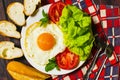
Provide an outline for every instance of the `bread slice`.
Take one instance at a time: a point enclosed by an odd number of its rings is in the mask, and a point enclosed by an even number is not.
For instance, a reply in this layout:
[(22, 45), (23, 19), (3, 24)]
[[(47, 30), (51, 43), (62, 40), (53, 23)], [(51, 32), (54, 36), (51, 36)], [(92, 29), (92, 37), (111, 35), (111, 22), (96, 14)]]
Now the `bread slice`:
[(20, 38), (20, 34), (17, 30), (16, 32), (16, 26), (12, 23), (8, 21), (4, 20), (3, 20), (1, 21), (0, 22), (0, 35), (7, 36), (7, 37)]
[(41, 0), (24, 0), (24, 8), (25, 10), (24, 11), (25, 15), (29, 16), (32, 15), (35, 10), (38, 3), (41, 3)]
[(16, 61), (12, 61), (8, 63), (7, 66), (7, 70), (10, 74), (15, 80), (44, 80), (50, 77), (50, 75), (48, 75), (39, 71), (35, 69), (20, 62)]
[(16, 24), (20, 26), (23, 26), (25, 23), (25, 18), (24, 11), (24, 7), (22, 3), (18, 2), (14, 2), (10, 4), (7, 6), (7, 13), (10, 19)]
[(14, 43), (9, 41), (4, 41), (0, 42), (0, 58), (7, 59), (11, 59), (18, 58), (23, 56), (23, 53), (21, 49), (14, 46)]

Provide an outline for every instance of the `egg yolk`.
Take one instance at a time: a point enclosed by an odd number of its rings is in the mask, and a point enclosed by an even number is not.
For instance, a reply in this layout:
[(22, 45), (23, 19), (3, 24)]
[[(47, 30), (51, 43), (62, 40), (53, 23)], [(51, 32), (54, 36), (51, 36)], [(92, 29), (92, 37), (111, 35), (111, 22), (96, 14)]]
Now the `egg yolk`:
[(54, 36), (49, 33), (43, 33), (41, 34), (40, 34), (37, 40), (37, 41), (39, 48), (40, 48), (45, 51), (52, 49), (55, 44), (55, 38), (53, 37)]

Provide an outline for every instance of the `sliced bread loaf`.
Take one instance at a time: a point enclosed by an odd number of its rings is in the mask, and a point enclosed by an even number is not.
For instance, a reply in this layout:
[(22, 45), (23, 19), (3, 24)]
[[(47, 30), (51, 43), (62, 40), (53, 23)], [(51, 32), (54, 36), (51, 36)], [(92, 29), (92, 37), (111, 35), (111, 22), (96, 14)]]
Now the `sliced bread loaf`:
[(16, 24), (20, 26), (23, 26), (25, 23), (25, 18), (24, 11), (24, 7), (22, 3), (18, 2), (14, 2), (10, 4), (9, 4), (7, 8), (7, 13), (10, 19)]
[(48, 75), (37, 70), (29, 66), (17, 61), (12, 61), (8, 63), (7, 66), (7, 70), (14, 79), (15, 80), (47, 80), (45, 79), (50, 78), (50, 75)]
[(25, 15), (29, 16), (32, 15), (35, 10), (38, 3), (41, 3), (41, 0), (24, 0), (24, 8), (25, 10), (24, 11)]
[(16, 38), (20, 38), (20, 34), (17, 30), (16, 32), (16, 26), (12, 23), (8, 21), (4, 20), (3, 20), (1, 21), (0, 22), (0, 35), (11, 37)]
[(7, 59), (11, 59), (18, 58), (23, 56), (23, 53), (21, 49), (14, 46), (14, 43), (9, 41), (4, 41), (0, 42), (0, 58)]

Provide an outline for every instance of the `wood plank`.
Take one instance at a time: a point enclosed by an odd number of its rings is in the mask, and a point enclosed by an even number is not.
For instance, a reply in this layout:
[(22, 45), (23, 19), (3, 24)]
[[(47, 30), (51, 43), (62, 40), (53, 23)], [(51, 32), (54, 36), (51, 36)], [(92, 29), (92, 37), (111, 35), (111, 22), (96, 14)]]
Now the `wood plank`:
[(0, 80), (7, 80), (7, 77), (6, 73), (7, 75), (6, 70), (6, 66), (5, 62), (6, 64), (5, 60), (1, 59), (0, 60)]
[[(9, 4), (13, 2), (17, 2), (15, 1), (19, 2), (23, 2), (23, 0), (0, 0), (0, 20), (6, 19), (5, 20), (11, 21), (8, 17), (8, 15), (6, 13), (6, 9)], [(13, 80), (12, 77), (11, 77), (6, 69), (6, 67), (8, 63), (10, 60), (8, 60), (0, 59), (0, 80)], [(7, 41), (11, 40), (17, 44), (17, 45), (14, 46), (19, 46), (20, 45), (17, 39), (14, 39), (6, 37), (0, 36), (0, 41), (2, 41), (7, 40)], [(21, 59), (21, 61), (24, 60), (25, 59)], [(23, 62), (24, 62), (25, 61), (23, 61)]]
[[(6, 60), (2, 59), (0, 59), (0, 80), (7, 80), (8, 79), (7, 75), (8, 77), (7, 73), (6, 68)], [(5, 20), (6, 18), (5, 9), (5, 5), (2, 3), (4, 3), (3, 0), (0, 0), (0, 20)], [(1, 37), (0, 35), (0, 42), (1, 40), (2, 39), (3, 39), (2, 35)], [(10, 39), (8, 38), (4, 38), (4, 40)], [(11, 78), (10, 80), (12, 80)]]
[(3, 4), (3, 0), (0, 0), (0, 20), (6, 19), (5, 14), (4, 5)]

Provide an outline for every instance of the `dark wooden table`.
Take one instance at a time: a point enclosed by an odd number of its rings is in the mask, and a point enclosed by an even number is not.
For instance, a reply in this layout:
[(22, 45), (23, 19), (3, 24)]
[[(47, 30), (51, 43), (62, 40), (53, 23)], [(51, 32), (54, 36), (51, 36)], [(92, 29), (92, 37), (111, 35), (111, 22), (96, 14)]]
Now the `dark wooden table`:
[[(15, 1), (23, 3), (23, 0), (0, 0), (0, 20), (6, 20), (11, 21), (8, 17), (8, 15), (6, 13), (6, 8), (8, 5), (9, 4), (13, 2), (17, 2)], [(6, 69), (7, 63), (11, 60), (8, 60), (0, 59), (0, 80), (13, 80), (11, 76), (9, 75)], [(107, 4), (120, 5), (120, 0), (94, 0), (96, 4), (98, 4), (102, 3)], [(0, 36), (0, 41), (7, 40), (12, 40), (15, 44), (15, 46), (20, 47), (20, 44), (19, 46), (20, 42), (18, 39), (13, 39), (6, 37)], [(22, 62), (26, 64), (29, 64), (24, 57), (17, 59), (13, 59), (21, 62)], [(46, 0), (42, 0), (42, 5), (48, 4), (46, 2)], [(17, 26), (19, 31), (21, 30), (20, 27)]]

